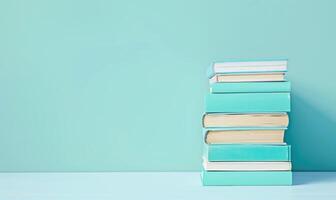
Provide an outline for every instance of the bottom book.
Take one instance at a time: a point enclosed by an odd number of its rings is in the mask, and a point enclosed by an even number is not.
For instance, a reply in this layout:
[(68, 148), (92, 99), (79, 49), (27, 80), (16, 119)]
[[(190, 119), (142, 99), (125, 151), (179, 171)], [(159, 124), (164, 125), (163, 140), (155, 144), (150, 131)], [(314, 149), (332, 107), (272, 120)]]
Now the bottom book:
[(208, 171), (202, 170), (202, 182), (204, 186), (260, 186), (265, 185), (263, 186), (270, 185), (292, 185), (292, 171), (234, 171), (236, 172), (230, 171)]

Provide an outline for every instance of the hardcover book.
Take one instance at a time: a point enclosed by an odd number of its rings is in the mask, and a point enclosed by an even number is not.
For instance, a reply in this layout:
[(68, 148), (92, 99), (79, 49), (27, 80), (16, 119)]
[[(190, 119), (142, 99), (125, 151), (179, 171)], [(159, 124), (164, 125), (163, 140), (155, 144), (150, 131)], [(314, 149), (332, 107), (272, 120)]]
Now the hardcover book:
[(290, 82), (289, 81), (285, 81), (283, 82), (251, 82), (231, 83), (215, 83), (210, 85), (210, 92), (213, 93), (252, 93), (281, 92), (290, 92), (291, 88)]
[(216, 186), (233, 185), (231, 186), (240, 185), (252, 186), (261, 185), (292, 185), (292, 171), (236, 171), (232, 172), (228, 171), (207, 171), (203, 170), (202, 175), (201, 175), (204, 186)]
[(216, 62), (211, 65), (208, 70), (208, 77), (212, 77), (216, 74), (231, 73), (249, 73), (254, 72), (252, 73), (261, 72), (259, 73), (266, 72), (283, 72), (287, 71), (287, 60), (264, 60), (262, 61), (236, 61), (220, 62)]
[(209, 162), (205, 157), (203, 160), (203, 168), (207, 171), (290, 171), (292, 166), (291, 167), (291, 162), (223, 162), (219, 161), (215, 162)]
[(248, 129), (242, 130), (219, 130), (217, 129), (213, 130), (209, 129), (211, 130), (205, 130), (204, 136), (205, 142), (205, 143), (210, 144), (284, 144), (284, 129), (263, 129), (257, 130), (259, 129), (253, 130)]
[(237, 144), (211, 144), (204, 146), (204, 155), (207, 159), (207, 160), (211, 162), (216, 161), (241, 161), (239, 162), (248, 161), (291, 161), (291, 149), (290, 145), (281, 145), (259, 144), (241, 144), (243, 145)]
[(290, 93), (227, 93), (225, 94), (208, 94), (205, 99), (205, 111), (208, 113), (263, 113), (286, 112), (290, 111)]
[(271, 73), (262, 73), (234, 74), (217, 74), (210, 78), (209, 81), (210, 84), (214, 83), (243, 82), (268, 82), (273, 81), (271, 82), (280, 81), (285, 81), (285, 73), (281, 72), (275, 72)]
[(289, 119), (287, 113), (253, 113), (249, 114), (221, 113), (208, 113), (203, 116), (203, 127), (207, 128), (214, 127), (287, 127), (289, 122)]

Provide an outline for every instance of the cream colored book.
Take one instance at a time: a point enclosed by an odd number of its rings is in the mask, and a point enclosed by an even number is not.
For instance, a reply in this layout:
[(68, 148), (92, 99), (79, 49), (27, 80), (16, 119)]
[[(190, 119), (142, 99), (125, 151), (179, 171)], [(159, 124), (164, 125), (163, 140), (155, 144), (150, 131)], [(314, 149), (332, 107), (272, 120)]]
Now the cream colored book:
[(272, 73), (252, 74), (217, 74), (213, 76), (213, 77), (209, 79), (210, 85), (211, 83), (230, 82), (261, 82), (280, 81), (285, 81), (285, 73), (281, 72), (277, 73)]
[(203, 159), (203, 166), (206, 171), (290, 171), (292, 168), (291, 162), (210, 162), (204, 158)]
[(284, 131), (286, 130), (280, 129), (269, 130), (265, 129), (261, 130), (248, 129), (246, 130), (207, 130), (205, 133), (205, 142), (208, 144), (284, 144)]
[(205, 114), (203, 117), (203, 125), (205, 128), (214, 127), (287, 127), (289, 122), (289, 119), (287, 113), (255, 114), (238, 114), (216, 113), (212, 113), (210, 114)]

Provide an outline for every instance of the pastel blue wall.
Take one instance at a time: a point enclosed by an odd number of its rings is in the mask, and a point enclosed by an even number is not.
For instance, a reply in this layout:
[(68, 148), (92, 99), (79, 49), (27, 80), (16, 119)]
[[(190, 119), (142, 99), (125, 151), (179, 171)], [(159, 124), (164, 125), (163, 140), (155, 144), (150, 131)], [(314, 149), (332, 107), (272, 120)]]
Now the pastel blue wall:
[(210, 62), (230, 58), (289, 57), (289, 78), (292, 82), (292, 110), (287, 138), (289, 143), (293, 145), (293, 161), (295, 170), (336, 170), (336, 101), (335, 78), (336, 68), (334, 60), (336, 49), (336, 1), (303, 1), (235, 0), (227, 1), (173, 0), (169, 1), (143, 0), (139, 1), (115, 0), (94, 0), (90, 1), (70, 0), (49, 1), (41, 0), (1, 0), (0, 8), (0, 171), (96, 171), (153, 170), (160, 171), (199, 170), (201, 161), (201, 118), (203, 107), (203, 97), (206, 92), (205, 70)]

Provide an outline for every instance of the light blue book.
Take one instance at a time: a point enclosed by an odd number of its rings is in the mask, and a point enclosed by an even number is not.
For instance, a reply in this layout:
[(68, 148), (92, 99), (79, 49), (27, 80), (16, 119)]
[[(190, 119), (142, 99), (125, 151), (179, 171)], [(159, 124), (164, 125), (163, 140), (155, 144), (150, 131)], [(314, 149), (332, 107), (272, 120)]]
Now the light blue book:
[(290, 112), (290, 93), (228, 93), (224, 94), (208, 94), (205, 98), (205, 112), (210, 113), (217, 113), (221, 112), (226, 113), (257, 113), (286, 112)]
[(234, 171), (236, 172), (230, 171), (207, 171), (203, 170), (201, 175), (202, 179), (203, 186), (245, 186), (278, 185), (292, 185), (292, 171)]
[(213, 93), (256, 93), (273, 92), (271, 93), (280, 92), (290, 92), (291, 88), (290, 82), (288, 81), (284, 81), (282, 82), (242, 82), (222, 83), (214, 83), (210, 85), (210, 92)]
[(291, 145), (282, 145), (260, 144), (212, 144), (208, 145), (204, 144), (204, 155), (210, 162), (215, 161), (291, 161)]
[(230, 59), (232, 60), (228, 60), (221, 62), (216, 62), (212, 63), (210, 67), (208, 68), (207, 73), (208, 77), (212, 77), (216, 74), (235, 73), (253, 73), (274, 72), (283, 72), (287, 71), (287, 59), (252, 59), (248, 60), (236, 59)]

